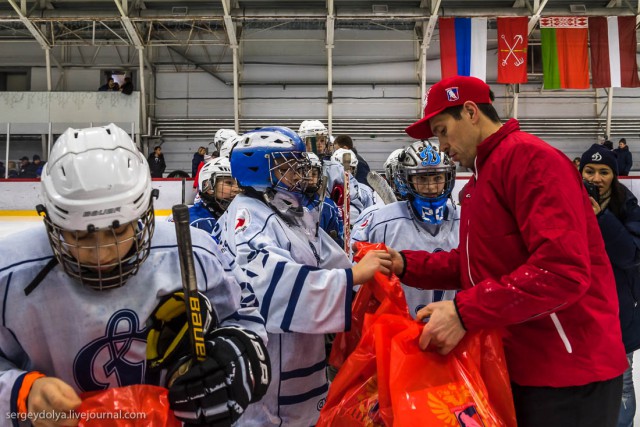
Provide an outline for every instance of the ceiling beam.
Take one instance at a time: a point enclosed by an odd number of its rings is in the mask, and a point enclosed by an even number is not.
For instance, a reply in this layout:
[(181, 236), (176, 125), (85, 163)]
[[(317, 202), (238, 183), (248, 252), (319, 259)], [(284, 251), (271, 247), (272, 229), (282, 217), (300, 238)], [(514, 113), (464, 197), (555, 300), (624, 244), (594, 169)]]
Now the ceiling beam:
[(528, 34), (531, 34), (533, 30), (538, 23), (543, 10), (547, 4), (548, 0), (542, 0), (541, 2), (538, 0), (534, 0), (534, 13), (530, 18), (528, 24)]
[(140, 36), (135, 26), (129, 18), (128, 13), (127, 0), (114, 0), (115, 3), (120, 13), (120, 19), (125, 30), (129, 38), (134, 46), (138, 49), (144, 49), (144, 45)]
[(12, 7), (18, 15), (19, 20), (21, 21), (33, 36), (43, 49), (50, 49), (51, 45), (50, 44), (42, 33), (38, 29), (22, 12), (21, 7), (16, 4), (15, 0), (7, 0)]
[(426, 24), (424, 30), (422, 45), (424, 50), (428, 49), (438, 18), (438, 11), (440, 7), (441, 0), (434, 0), (431, 4), (431, 8), (428, 22)]
[(224, 24), (230, 44), (232, 48), (236, 47), (237, 49), (238, 44), (237, 37), (235, 29), (235, 25), (232, 19), (231, 14), (231, 0), (221, 0), (223, 8), (224, 14), (223, 16)]
[(606, 6), (607, 8), (620, 7), (622, 6), (622, 0), (610, 0)]

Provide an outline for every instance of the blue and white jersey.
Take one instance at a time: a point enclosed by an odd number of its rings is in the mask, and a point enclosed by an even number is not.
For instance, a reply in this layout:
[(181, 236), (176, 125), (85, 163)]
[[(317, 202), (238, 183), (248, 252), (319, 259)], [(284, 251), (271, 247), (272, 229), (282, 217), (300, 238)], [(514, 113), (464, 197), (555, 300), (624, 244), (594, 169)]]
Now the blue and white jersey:
[(384, 205), (381, 201), (378, 203), (377, 199), (379, 199), (374, 191), (368, 186), (357, 181), (353, 175), (350, 175), (350, 203), (351, 201), (350, 214), (351, 224), (353, 224), (364, 210), (377, 204)]
[[(25, 295), (25, 289), (53, 257), (52, 252), (44, 226), (33, 228), (0, 240), (0, 320), (0, 409), (3, 414), (16, 411), (16, 398), (24, 373), (34, 370), (62, 379), (79, 393), (129, 385), (145, 383), (147, 319), (164, 296), (182, 289), (178, 254), (174, 226), (165, 222), (157, 222), (155, 227), (150, 254), (137, 273), (122, 287), (99, 291), (86, 287), (66, 274), (60, 265), (56, 265), (29, 295)], [(256, 298), (246, 280), (235, 278), (243, 273), (232, 271), (207, 233), (191, 230), (198, 288), (209, 297), (219, 320), (223, 326), (236, 326), (254, 331), (266, 341), (264, 322), (258, 310)], [(15, 241), (29, 243), (16, 246)]]
[[(195, 202), (195, 204), (189, 207), (189, 216), (190, 226), (196, 228), (204, 230), (208, 233), (215, 239), (214, 235), (214, 230), (217, 220), (209, 210), (204, 205), (201, 199)], [(172, 215), (167, 218), (167, 222), (173, 222), (173, 217)]]
[(267, 393), (260, 402), (250, 405), (238, 423), (239, 426), (313, 426), (325, 401), (328, 385), (325, 369), (325, 334), (344, 331), (350, 328), (353, 279), (350, 262), (340, 247), (321, 228), (316, 239), (315, 231), (288, 224), (262, 201), (245, 195), (237, 195), (221, 220), (221, 245), (235, 257), (236, 263), (247, 273), (260, 304), (260, 311), (265, 320), (269, 339), (268, 348), (272, 369), (272, 381)]
[(337, 186), (343, 186), (344, 180), (344, 169), (342, 164), (335, 161), (329, 157), (322, 159), (322, 169), (323, 175), (327, 177), (327, 190), (329, 195), (332, 194), (333, 189)]
[[(359, 217), (354, 225), (351, 236), (351, 243), (360, 242), (384, 243), (388, 246), (397, 250), (425, 250), (430, 252), (449, 251), (458, 247), (459, 237), (459, 212), (453, 208), (449, 200), (447, 204), (447, 218), (440, 225), (427, 224), (417, 218), (408, 201), (400, 201), (378, 208), (373, 208), (366, 211)], [(403, 288), (411, 315), (415, 318), (417, 311), (430, 303), (445, 300), (452, 300), (455, 296), (456, 291), (424, 290), (410, 287), (403, 284)]]

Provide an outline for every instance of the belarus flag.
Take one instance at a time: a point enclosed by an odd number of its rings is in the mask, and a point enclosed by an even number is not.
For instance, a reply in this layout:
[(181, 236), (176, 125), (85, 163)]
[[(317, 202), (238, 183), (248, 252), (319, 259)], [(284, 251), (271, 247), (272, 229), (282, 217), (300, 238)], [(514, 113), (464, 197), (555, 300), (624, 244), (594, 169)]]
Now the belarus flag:
[(586, 17), (542, 17), (540, 21), (540, 27), (542, 51), (543, 73), (544, 89), (558, 89), (563, 88), (584, 89), (589, 87), (588, 34)]
[(465, 76), (473, 76), (486, 81), (487, 37), (487, 18), (439, 18), (440, 51), (441, 61), (441, 78), (445, 78), (458, 75)]
[(592, 84), (593, 88), (614, 87), (640, 87), (640, 82), (638, 78), (638, 70), (636, 60), (636, 18), (632, 16), (621, 16), (619, 17), (603, 17), (589, 18), (589, 32), (591, 51)]

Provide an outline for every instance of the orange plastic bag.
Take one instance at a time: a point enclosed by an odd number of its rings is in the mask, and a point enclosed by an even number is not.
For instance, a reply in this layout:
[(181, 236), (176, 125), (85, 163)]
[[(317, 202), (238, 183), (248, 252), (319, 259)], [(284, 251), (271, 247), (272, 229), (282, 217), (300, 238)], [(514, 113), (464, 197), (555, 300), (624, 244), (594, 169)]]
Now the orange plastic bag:
[(80, 418), (79, 427), (181, 427), (181, 423), (174, 416), (169, 406), (167, 389), (150, 385), (134, 385), (125, 387), (114, 388), (98, 392), (85, 393), (81, 396), (83, 400), (80, 406), (76, 411)]
[[(399, 279), (395, 276), (389, 278), (377, 272), (374, 280), (359, 289), (352, 304), (351, 331), (336, 334), (332, 346), (328, 362), (332, 366), (340, 368), (348, 357), (355, 349), (361, 338), (366, 314), (372, 314), (377, 312), (384, 313), (408, 314), (408, 310)], [(370, 250), (386, 250), (386, 246), (382, 243), (370, 244), (358, 242), (355, 247), (357, 251), (353, 260), (358, 261)]]
[(474, 333), (467, 333), (463, 339), (449, 355), (442, 356), (434, 352), (420, 350), (416, 343), (424, 325), (414, 322), (393, 338), (390, 349), (389, 380), (395, 426), (411, 426), (417, 418), (425, 425), (437, 427), (442, 426), (489, 427), (487, 426), (516, 427), (516, 422), (510, 385), (500, 336), (494, 331), (481, 331)]
[[(352, 353), (348, 355), (331, 386), (317, 425), (326, 427), (385, 426), (405, 427), (416, 425), (416, 420), (431, 427), (477, 426), (488, 427), (516, 427), (515, 414), (501, 340), (497, 332), (484, 331), (467, 334), (453, 352), (446, 356), (420, 350), (417, 343), (424, 324), (410, 319), (399, 281), (396, 277), (389, 278), (377, 274), (374, 280), (361, 287), (368, 293), (359, 294), (370, 298), (361, 302), (362, 317), (359, 326), (363, 334)], [(360, 255), (371, 249), (381, 249), (380, 245), (371, 245), (361, 250)], [(353, 346), (354, 335), (345, 337), (345, 342)], [(356, 327), (351, 333), (359, 332)]]

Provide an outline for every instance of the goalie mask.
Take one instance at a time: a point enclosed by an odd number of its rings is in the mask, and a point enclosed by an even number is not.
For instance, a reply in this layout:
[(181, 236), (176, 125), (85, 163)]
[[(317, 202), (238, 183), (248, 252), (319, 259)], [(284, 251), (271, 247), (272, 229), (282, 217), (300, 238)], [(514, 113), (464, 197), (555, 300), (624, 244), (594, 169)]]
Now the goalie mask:
[(198, 191), (201, 199), (206, 208), (213, 214), (218, 217), (223, 214), (233, 199), (240, 191), (237, 182), (231, 175), (230, 160), (225, 157), (220, 157), (208, 161), (202, 168), (199, 176)]
[(330, 140), (326, 127), (318, 120), (304, 120), (300, 125), (298, 132), (298, 134), (304, 143), (307, 152), (312, 152), (321, 157), (330, 157), (333, 151), (333, 141)]
[(397, 168), (396, 181), (400, 194), (411, 203), (413, 209), (422, 221), (432, 224), (440, 224), (444, 220), (447, 200), (450, 196), (455, 184), (456, 167), (445, 152), (439, 152), (437, 148), (427, 141), (417, 141), (407, 148), (399, 155)]
[(53, 147), (49, 161), (43, 169), (41, 180), (41, 193), (44, 204), (37, 206), (38, 213), (44, 214), (44, 222), (54, 255), (67, 274), (92, 288), (101, 290), (124, 285), (128, 278), (135, 274), (149, 254), (151, 238), (154, 230), (154, 217), (152, 196), (157, 196), (157, 190), (152, 190), (149, 167), (145, 158), (139, 151), (127, 133), (113, 124), (107, 126), (83, 129), (69, 129), (61, 135)]

